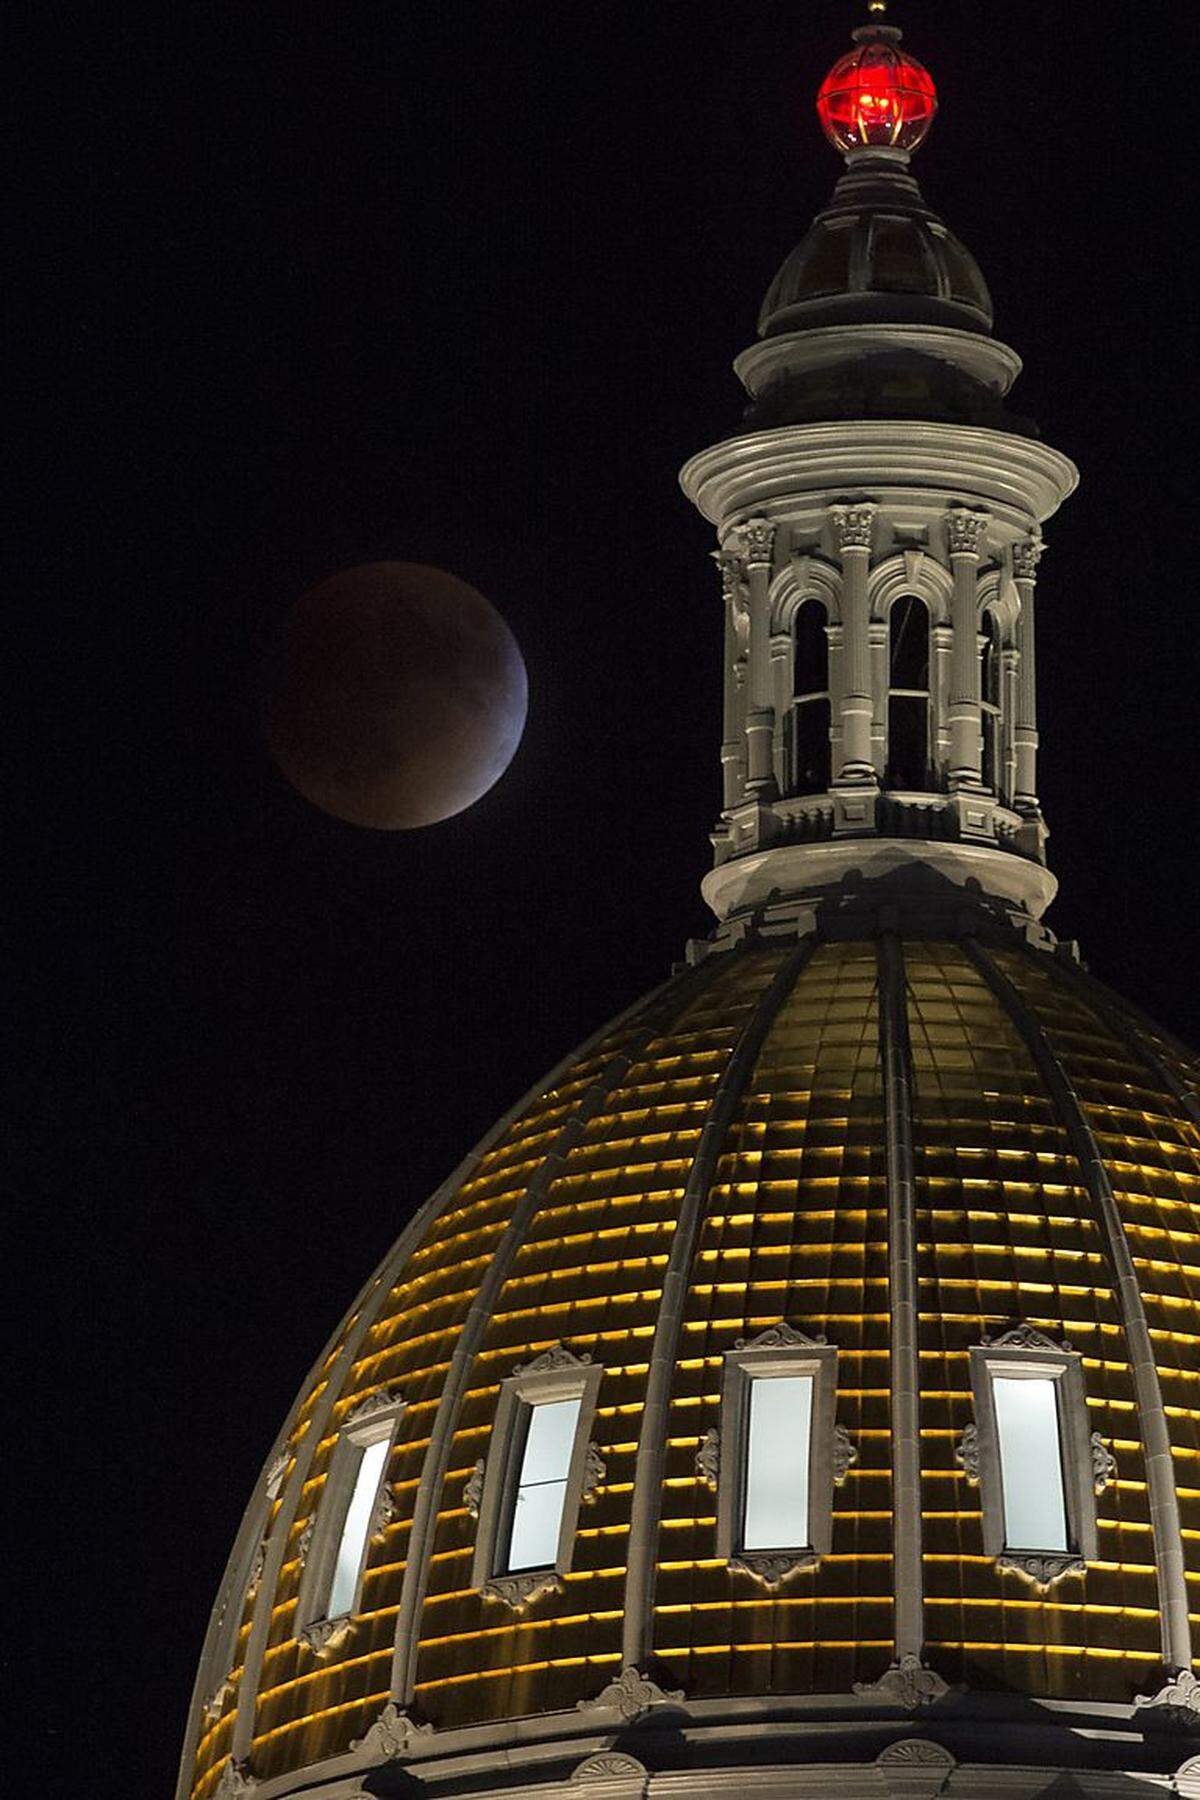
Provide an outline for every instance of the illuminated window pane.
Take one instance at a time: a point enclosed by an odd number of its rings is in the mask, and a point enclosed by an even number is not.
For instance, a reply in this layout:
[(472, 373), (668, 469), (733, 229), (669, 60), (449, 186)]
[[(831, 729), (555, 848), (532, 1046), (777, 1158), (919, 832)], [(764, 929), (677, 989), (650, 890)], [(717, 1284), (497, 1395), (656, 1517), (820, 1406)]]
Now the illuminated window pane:
[(507, 1567), (510, 1572), (553, 1566), (556, 1560), (571, 1458), (581, 1407), (581, 1397), (536, 1404), (527, 1407), (527, 1429), (515, 1494)]
[(339, 1542), (327, 1609), (329, 1618), (338, 1618), (350, 1612), (353, 1605), (376, 1500), (391, 1440), (383, 1438), (363, 1447), (358, 1463), (354, 1483)]
[(1014, 1378), (996, 1375), (993, 1388), (1001, 1467), (1006, 1544), (1011, 1548), (1064, 1551), (1069, 1547), (1058, 1416), (1057, 1383), (1049, 1378)]
[(808, 1374), (799, 1376), (763, 1376), (750, 1381), (746, 1477), (742, 1547), (748, 1551), (803, 1547), (809, 1543), (809, 1466), (814, 1378)]

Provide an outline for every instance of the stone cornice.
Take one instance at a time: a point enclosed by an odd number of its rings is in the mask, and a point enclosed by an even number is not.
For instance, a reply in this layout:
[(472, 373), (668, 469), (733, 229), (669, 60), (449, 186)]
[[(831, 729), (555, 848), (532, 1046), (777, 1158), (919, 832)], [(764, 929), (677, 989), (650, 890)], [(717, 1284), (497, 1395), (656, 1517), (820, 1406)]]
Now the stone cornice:
[(1068, 457), (1036, 441), (986, 428), (925, 421), (836, 421), (781, 427), (728, 439), (691, 457), (680, 473), (682, 489), (721, 533), (753, 514), (818, 530), (827, 504), (861, 494), (879, 504), (902, 502), (910, 513), (925, 497), (932, 517), (943, 513), (947, 500), (974, 505), (987, 502), (998, 522), (1026, 537), (1032, 525), (1048, 518), (1076, 487), (1079, 473)]

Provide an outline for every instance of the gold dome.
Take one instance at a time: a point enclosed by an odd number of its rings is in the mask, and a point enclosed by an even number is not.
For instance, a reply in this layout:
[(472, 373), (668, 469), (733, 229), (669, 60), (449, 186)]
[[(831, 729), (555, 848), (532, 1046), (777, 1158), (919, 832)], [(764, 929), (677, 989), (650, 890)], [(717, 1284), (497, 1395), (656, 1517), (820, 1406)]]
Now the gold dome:
[[(342, 1782), (395, 1756), (437, 1787), (484, 1752), (566, 1769), (645, 1713), (716, 1737), (750, 1718), (772, 1719), (772, 1756), (787, 1762), (791, 1730), (859, 1731), (867, 1759), (898, 1734), (887, 1672), (897, 1661), (900, 1519), (897, 1311), (907, 1273), (894, 1262), (897, 1195), (910, 1180), (919, 1376), (918, 1602), (935, 1711), (969, 1745), (983, 1716), (1017, 1718), (1101, 1744), (1080, 1720), (1141, 1742), (1141, 1720), (1174, 1716), (1136, 1703), (1162, 1687), (1180, 1627), (1179, 1594), (1200, 1582), (1200, 1155), (1195, 1063), (1066, 958), (976, 921), (981, 938), (900, 941), (871, 930), (710, 954), (609, 1026), (534, 1091), (426, 1204), (351, 1309), (302, 1392), (255, 1494), (210, 1628), (185, 1759), (185, 1789), (201, 1800), (260, 1783), (273, 1795)], [(705, 1445), (721, 1425), (723, 1360), (772, 1327), (837, 1350), (837, 1423), (847, 1444), (826, 1553), (768, 1583), (723, 1551)], [(969, 1435), (976, 1421), (971, 1351), (1015, 1329), (1078, 1357), (1095, 1465), (1095, 1539), (1081, 1569), (1006, 1568), (988, 1541)], [(504, 1383), (541, 1356), (596, 1370), (590, 1487), (560, 1577), (525, 1598), (481, 1590), (476, 1561), (478, 1495)], [(304, 1567), (343, 1426), (367, 1406), (395, 1409), (385, 1482), (352, 1619), (322, 1641), (298, 1613)], [(1166, 1489), (1154, 1432), (1165, 1422), (1178, 1519), (1151, 1505)], [(609, 1684), (647, 1682), (627, 1705)], [(1138, 1358), (1138, 1308), (1154, 1365)]]

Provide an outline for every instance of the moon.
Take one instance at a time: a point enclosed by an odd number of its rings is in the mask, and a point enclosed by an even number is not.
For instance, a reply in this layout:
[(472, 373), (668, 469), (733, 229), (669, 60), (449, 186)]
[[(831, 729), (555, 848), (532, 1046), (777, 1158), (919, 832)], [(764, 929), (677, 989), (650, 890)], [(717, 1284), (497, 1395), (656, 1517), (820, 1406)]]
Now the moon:
[(358, 826), (381, 831), (413, 830), (450, 818), (477, 802), (505, 772), (520, 742), (527, 714), (528, 686), (523, 656), (507, 624), (487, 599), (468, 583), (441, 569), (408, 562), (377, 562), (346, 569), (308, 590), (295, 605), (285, 627), (282, 668), (267, 714), (267, 741), (275, 763), (290, 785), (320, 810)]

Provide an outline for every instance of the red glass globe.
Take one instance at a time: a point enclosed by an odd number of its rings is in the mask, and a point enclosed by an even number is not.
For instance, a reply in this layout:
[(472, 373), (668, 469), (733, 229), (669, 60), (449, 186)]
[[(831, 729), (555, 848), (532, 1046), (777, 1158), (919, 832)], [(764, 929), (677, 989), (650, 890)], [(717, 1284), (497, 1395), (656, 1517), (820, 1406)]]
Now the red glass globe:
[(817, 109), (825, 133), (833, 145), (844, 152), (871, 146), (912, 150), (924, 139), (937, 109), (937, 90), (927, 70), (883, 33), (866, 38), (835, 64), (824, 79), (817, 97)]

